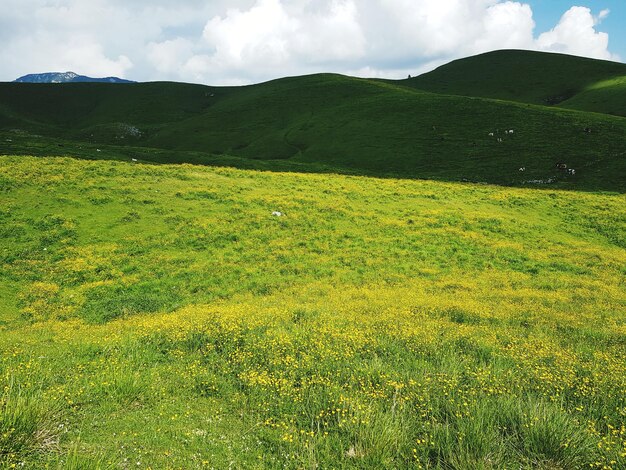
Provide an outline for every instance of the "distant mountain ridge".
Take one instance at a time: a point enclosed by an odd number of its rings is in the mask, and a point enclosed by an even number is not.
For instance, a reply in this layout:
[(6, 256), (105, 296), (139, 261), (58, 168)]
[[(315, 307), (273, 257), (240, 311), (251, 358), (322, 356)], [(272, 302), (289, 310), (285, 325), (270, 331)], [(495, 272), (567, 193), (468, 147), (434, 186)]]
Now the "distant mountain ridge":
[(37, 74), (31, 74), (25, 75), (15, 80), (15, 82), (22, 83), (74, 83), (85, 82), (108, 83), (135, 83), (137, 82), (116, 77), (94, 78), (77, 74), (73, 72), (69, 71), (67, 72), (52, 72)]

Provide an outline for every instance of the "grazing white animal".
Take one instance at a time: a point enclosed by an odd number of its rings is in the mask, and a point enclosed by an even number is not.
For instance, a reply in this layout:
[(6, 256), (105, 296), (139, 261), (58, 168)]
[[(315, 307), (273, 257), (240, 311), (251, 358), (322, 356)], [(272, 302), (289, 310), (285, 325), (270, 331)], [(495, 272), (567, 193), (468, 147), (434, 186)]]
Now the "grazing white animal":
[(514, 130), (512, 129), (507, 132), (510, 134), (514, 134)]
[(519, 172), (525, 172), (526, 168), (524, 167), (520, 167), (519, 170)]
[(101, 152), (101, 150), (100, 149), (96, 149), (97, 152)]
[(501, 143), (503, 142), (503, 139), (502, 138), (498, 138), (498, 142)]
[(277, 211), (273, 211), (272, 214), (272, 216), (280, 217), (284, 215), (282, 212)]
[(133, 161), (131, 162), (137, 162), (138, 160), (134, 158), (130, 159)]
[(489, 134), (490, 137), (493, 137), (494, 135), (493, 131), (492, 133), (491, 131)]

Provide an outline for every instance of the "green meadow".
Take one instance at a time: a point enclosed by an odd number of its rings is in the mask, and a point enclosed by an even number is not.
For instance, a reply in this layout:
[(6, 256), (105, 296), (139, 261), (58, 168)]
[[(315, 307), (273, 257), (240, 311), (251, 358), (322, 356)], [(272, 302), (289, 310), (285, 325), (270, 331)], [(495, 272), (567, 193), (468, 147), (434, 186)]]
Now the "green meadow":
[(501, 187), (476, 184), (278, 172), (184, 165), (161, 165), (62, 158), (0, 157), (1, 371), (0, 459), (9, 468), (538, 468), (624, 468), (626, 464), (626, 288), (626, 221), (623, 195)]

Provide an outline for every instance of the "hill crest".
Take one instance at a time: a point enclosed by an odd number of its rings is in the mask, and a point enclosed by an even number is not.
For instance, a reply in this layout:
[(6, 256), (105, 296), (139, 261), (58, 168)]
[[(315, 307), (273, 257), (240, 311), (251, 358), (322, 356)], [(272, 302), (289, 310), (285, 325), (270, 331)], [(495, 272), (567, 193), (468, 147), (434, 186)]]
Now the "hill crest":
[[(555, 106), (622, 116), (626, 116), (626, 80), (626, 64), (562, 54), (520, 50), (499, 50), (456, 60), (441, 66), (432, 71), (400, 82), (409, 87), (435, 93), (497, 99), (548, 106)], [(612, 86), (599, 86), (608, 83)]]

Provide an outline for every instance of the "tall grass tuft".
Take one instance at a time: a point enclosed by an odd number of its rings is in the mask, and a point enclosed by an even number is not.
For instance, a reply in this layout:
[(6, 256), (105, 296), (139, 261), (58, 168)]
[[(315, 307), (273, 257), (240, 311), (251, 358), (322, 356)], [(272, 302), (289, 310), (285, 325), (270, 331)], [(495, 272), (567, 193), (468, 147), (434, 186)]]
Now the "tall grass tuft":
[(592, 462), (596, 449), (591, 435), (570, 416), (553, 403), (542, 401), (529, 401), (518, 415), (518, 447), (520, 454), (529, 459), (528, 463), (534, 467), (559, 468), (563, 469), (588, 467)]
[(48, 407), (49, 403), (39, 398), (36, 393), (17, 384), (14, 380), (10, 380), (4, 388), (0, 397), (0, 461), (14, 461), (27, 454), (51, 450), (56, 447), (58, 440), (54, 419), (55, 413)]

